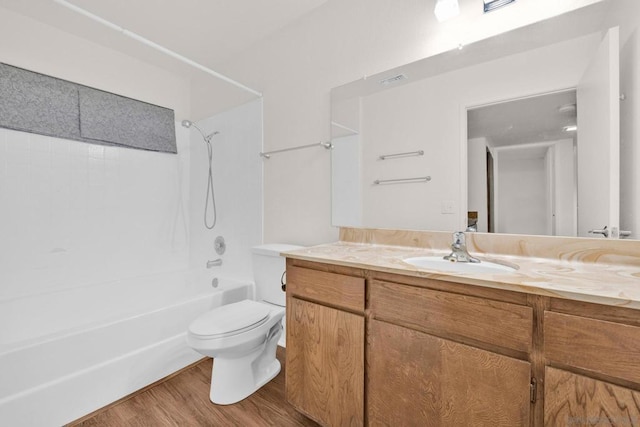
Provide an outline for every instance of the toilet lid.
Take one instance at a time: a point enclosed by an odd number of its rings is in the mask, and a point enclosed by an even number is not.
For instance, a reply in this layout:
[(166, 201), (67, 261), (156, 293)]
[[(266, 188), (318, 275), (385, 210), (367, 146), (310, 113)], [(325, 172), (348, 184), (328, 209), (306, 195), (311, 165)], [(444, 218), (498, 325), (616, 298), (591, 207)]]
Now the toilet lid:
[(189, 327), (189, 332), (195, 335), (210, 337), (229, 335), (250, 329), (258, 324), (263, 322), (268, 316), (271, 310), (268, 306), (251, 300), (244, 300), (239, 302), (225, 305), (209, 311), (201, 315), (193, 321)]

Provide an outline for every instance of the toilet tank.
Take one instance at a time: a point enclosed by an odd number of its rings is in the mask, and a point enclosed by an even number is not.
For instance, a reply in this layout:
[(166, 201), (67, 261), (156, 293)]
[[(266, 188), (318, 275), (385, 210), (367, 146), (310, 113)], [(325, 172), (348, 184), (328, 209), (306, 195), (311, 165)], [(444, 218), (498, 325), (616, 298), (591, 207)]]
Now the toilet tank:
[(282, 291), (281, 282), (281, 277), (285, 270), (285, 258), (280, 256), (281, 252), (289, 251), (304, 248), (301, 246), (286, 244), (266, 244), (253, 247), (252, 250), (253, 272), (254, 279), (256, 286), (256, 299), (265, 301), (274, 304), (285, 306), (286, 298), (286, 294)]

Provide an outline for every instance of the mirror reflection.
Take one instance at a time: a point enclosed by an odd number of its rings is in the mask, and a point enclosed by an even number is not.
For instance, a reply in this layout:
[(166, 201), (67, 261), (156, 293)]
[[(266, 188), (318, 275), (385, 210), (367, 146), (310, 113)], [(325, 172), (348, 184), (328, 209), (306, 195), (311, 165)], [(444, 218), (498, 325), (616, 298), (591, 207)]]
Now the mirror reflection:
[(467, 204), (468, 208), (467, 227), (474, 231), (517, 234), (556, 235), (577, 236), (577, 173), (576, 156), (578, 144), (577, 137), (577, 115), (576, 90), (569, 90), (473, 108), (467, 111), (468, 144), (467, 148), (468, 192)]
[[(332, 89), (332, 221), (338, 226), (417, 229), (449, 231), (466, 229), (490, 232), (571, 236), (635, 237), (640, 219), (636, 206), (640, 204), (640, 189), (635, 189), (633, 161), (638, 145), (640, 106), (632, 99), (640, 72), (637, 29), (640, 18), (639, 5), (626, 1), (598, 3), (542, 22), (360, 80)], [(620, 94), (626, 92), (626, 101), (620, 101)]]

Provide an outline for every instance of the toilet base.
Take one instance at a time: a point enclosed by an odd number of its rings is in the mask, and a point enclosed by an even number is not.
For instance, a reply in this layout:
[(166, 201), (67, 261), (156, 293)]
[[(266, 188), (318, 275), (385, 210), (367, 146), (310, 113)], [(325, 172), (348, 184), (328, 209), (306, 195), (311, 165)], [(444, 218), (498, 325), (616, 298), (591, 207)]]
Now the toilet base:
[(282, 332), (282, 327), (279, 322), (272, 329), (264, 343), (257, 349), (242, 357), (232, 358), (216, 357), (213, 364), (210, 397), (211, 402), (222, 405), (227, 405), (236, 403), (248, 397), (276, 376), (281, 371), (281, 365), (275, 356), (277, 344)]

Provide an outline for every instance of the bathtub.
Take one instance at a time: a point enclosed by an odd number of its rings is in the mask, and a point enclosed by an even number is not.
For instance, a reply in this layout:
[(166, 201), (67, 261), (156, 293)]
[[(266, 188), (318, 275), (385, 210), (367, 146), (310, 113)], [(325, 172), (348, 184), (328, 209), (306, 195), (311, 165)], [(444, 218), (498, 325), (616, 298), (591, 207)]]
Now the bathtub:
[(185, 344), (187, 326), (199, 314), (212, 308), (255, 296), (253, 283), (220, 278), (214, 281), (214, 275), (209, 269), (147, 276), (70, 289), (57, 292), (0, 301), (0, 425), (25, 426), (57, 426), (73, 421), (203, 358)]

